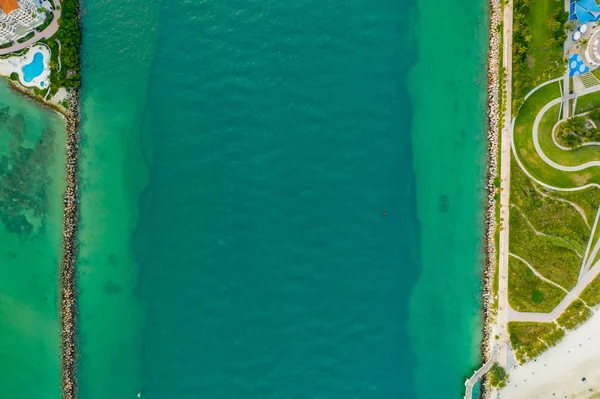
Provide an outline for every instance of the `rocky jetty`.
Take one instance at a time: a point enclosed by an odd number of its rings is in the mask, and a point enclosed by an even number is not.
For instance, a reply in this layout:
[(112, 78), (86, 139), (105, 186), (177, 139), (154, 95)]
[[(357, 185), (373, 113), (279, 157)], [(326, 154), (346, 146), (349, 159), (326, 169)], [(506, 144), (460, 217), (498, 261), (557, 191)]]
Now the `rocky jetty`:
[(79, 135), (79, 94), (78, 90), (72, 90), (69, 96), (69, 111), (66, 117), (67, 123), (66, 164), (66, 187), (63, 199), (63, 241), (62, 256), (60, 268), (60, 305), (61, 327), (61, 385), (64, 399), (75, 399), (77, 395), (76, 363), (77, 359), (76, 343), (77, 337), (76, 331), (77, 311), (76, 271), (75, 266), (77, 255), (77, 240), (76, 235), (79, 219), (78, 181)]
[[(497, 189), (493, 183), (498, 173), (498, 162), (499, 136), (501, 124), (500, 99), (499, 53), (501, 44), (501, 4), (499, 0), (489, 0), (490, 24), (490, 32), (488, 58), (488, 101), (487, 115), (488, 165), (486, 189), (487, 193), (487, 203), (485, 217), (485, 267), (483, 275), (483, 289), (482, 308), (484, 323), (482, 350), (483, 359), (485, 363), (491, 357), (494, 344), (493, 329), (494, 318), (493, 309), (493, 286), (496, 258), (495, 238), (496, 224), (495, 214)], [(486, 397), (485, 393), (481, 396)]]

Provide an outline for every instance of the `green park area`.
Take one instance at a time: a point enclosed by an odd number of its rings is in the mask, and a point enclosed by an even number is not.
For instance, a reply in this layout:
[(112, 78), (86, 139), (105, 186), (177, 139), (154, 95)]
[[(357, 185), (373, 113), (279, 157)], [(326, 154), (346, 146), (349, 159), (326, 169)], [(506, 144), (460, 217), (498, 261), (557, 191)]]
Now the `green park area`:
[[(521, 363), (534, 358), (559, 342), (567, 331), (577, 328), (593, 314), (592, 307), (600, 304), (600, 276), (596, 276), (585, 289), (578, 282), (600, 259), (600, 250), (594, 248), (600, 237), (600, 228), (594, 228), (600, 204), (600, 144), (600, 103), (600, 91), (587, 90), (578, 94), (574, 100), (568, 100), (572, 117), (565, 120), (562, 115), (563, 77), (567, 69), (563, 45), (567, 37), (565, 31), (571, 28), (567, 20), (568, 15), (561, 0), (515, 0), (513, 11), (513, 107), (514, 117), (511, 141), (513, 153), (510, 170), (508, 288), (508, 302), (513, 311), (527, 313), (551, 313), (573, 288), (580, 296), (570, 304), (563, 303), (562, 314), (548, 318), (552, 322), (522, 321), (508, 321), (508, 333), (516, 358)], [(532, 320), (547, 320), (535, 316)], [(525, 315), (518, 320), (528, 320)]]
[(515, 353), (517, 360), (521, 363), (538, 356), (546, 350), (555, 345), (564, 337), (565, 331), (553, 323), (521, 322), (509, 322), (508, 327), (508, 331), (510, 338), (511, 344)]
[(564, 2), (560, 0), (514, 0), (513, 6), (513, 110), (517, 110), (526, 94), (535, 87), (545, 81), (561, 76), (564, 71), (563, 43), (566, 38), (563, 24), (567, 21), (568, 15), (564, 10)]
[[(591, 167), (578, 171), (562, 171), (548, 164), (536, 150), (533, 137), (534, 121), (544, 106), (560, 96), (560, 84), (556, 82), (542, 87), (527, 98), (516, 117), (513, 138), (515, 154), (511, 163), (509, 250), (511, 254), (509, 262), (509, 283), (508, 298), (510, 306), (516, 311), (550, 313), (577, 283), (600, 203), (600, 188), (589, 183), (600, 184), (600, 167)], [(573, 301), (554, 323), (518, 322), (509, 323), (510, 340), (517, 358), (521, 362), (535, 357), (558, 342), (567, 330), (574, 329), (590, 317), (592, 313), (589, 307), (600, 303), (600, 279), (596, 278), (581, 295), (582, 301)], [(560, 149), (553, 140), (553, 129), (559, 120), (560, 102), (548, 108), (539, 121), (538, 140), (543, 153), (553, 161), (565, 166), (574, 166), (600, 159), (600, 146), (580, 146), (570, 149)], [(595, 93), (581, 96), (576, 105), (577, 112), (596, 112), (600, 107), (600, 95)], [(590, 249), (590, 266), (600, 260), (600, 251), (595, 253)], [(600, 238), (600, 228), (593, 231), (592, 244)], [(534, 339), (527, 336), (534, 331), (539, 335)], [(566, 192), (560, 188), (572, 189)], [(546, 185), (557, 188), (551, 190)]]
[(592, 315), (592, 311), (590, 309), (587, 304), (580, 300), (577, 300), (572, 303), (563, 313), (557, 320), (557, 324), (569, 330), (573, 330), (585, 321)]

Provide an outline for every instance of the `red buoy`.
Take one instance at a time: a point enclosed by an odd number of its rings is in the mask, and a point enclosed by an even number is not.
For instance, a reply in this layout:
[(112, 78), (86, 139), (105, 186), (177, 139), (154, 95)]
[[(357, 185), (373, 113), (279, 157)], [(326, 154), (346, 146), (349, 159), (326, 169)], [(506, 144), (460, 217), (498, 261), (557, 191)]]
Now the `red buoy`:
[(388, 213), (384, 212), (381, 214), (385, 217), (388, 215), (386, 214)]

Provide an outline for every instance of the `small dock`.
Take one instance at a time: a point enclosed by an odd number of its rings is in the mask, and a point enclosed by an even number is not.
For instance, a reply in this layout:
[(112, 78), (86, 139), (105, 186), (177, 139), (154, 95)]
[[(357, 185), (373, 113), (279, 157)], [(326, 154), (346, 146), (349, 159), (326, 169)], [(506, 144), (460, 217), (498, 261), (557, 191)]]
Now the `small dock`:
[(496, 360), (495, 356), (492, 356), (481, 368), (477, 370), (471, 378), (466, 380), (465, 385), (466, 389), (464, 399), (472, 399), (472, 393), (474, 385), (491, 369), (494, 364), (495, 364)]

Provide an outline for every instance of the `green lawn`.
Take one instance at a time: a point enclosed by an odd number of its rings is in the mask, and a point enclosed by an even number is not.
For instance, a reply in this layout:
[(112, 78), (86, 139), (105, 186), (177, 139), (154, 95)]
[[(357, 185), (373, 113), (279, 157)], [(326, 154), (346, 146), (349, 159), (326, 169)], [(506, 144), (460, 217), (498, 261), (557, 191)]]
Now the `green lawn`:
[(584, 303), (576, 299), (565, 311), (557, 320), (557, 323), (562, 326), (569, 330), (572, 330), (576, 328), (584, 322), (591, 317), (592, 313)]
[(589, 111), (595, 108), (600, 107), (600, 92), (593, 92), (595, 93), (588, 94), (581, 97), (577, 98), (576, 108), (575, 113), (577, 114)]
[(523, 312), (541, 312), (545, 313), (550, 312), (559, 304), (561, 300), (565, 297), (566, 293), (555, 286), (540, 279), (523, 262), (513, 257), (509, 257), (509, 264), (508, 299), (512, 309)]
[[(567, 172), (557, 170), (549, 165), (537, 154), (533, 142), (532, 132), (534, 119), (544, 105), (553, 99), (560, 96), (558, 83), (553, 83), (540, 89), (527, 99), (521, 108), (516, 119), (513, 140), (519, 159), (523, 164), (526, 170), (537, 179), (547, 184), (561, 188), (577, 188), (589, 183), (600, 183), (600, 167), (592, 167), (581, 171)], [(572, 151), (563, 151), (554, 146), (551, 140), (550, 132), (557, 120), (560, 108), (558, 104), (546, 112), (541, 120), (539, 130), (540, 144), (548, 156), (558, 162), (566, 165), (582, 163), (592, 159), (600, 160), (600, 153), (598, 148), (590, 147), (585, 147)], [(581, 98), (583, 105), (587, 101), (593, 101), (586, 97), (593, 95), (588, 95)], [(569, 161), (566, 156), (571, 157)]]
[(536, 357), (549, 348), (555, 345), (561, 340), (565, 333), (553, 323), (517, 322), (508, 322), (508, 331), (510, 338), (511, 344), (520, 363), (527, 361)]
[[(544, 117), (540, 123), (538, 134), (541, 149), (549, 158), (560, 165), (569, 166), (574, 166), (581, 165), (588, 162), (600, 160), (600, 146), (584, 146), (570, 150), (563, 150), (556, 146), (552, 139), (552, 129), (556, 121), (555, 117), (557, 116), (557, 112), (548, 112)], [(588, 168), (595, 171), (600, 174), (600, 168)]]

